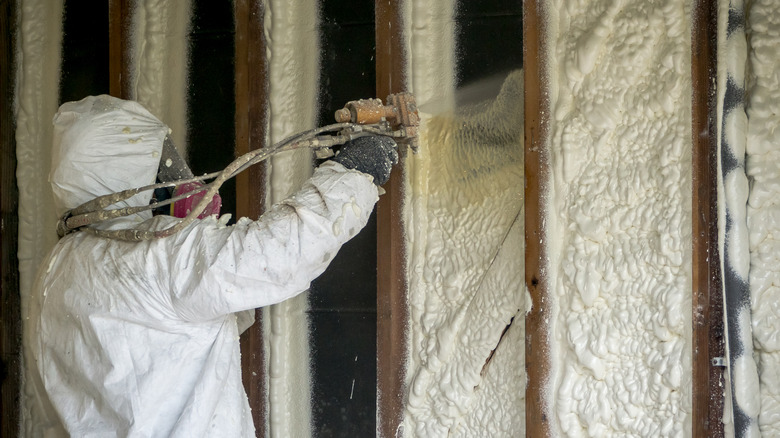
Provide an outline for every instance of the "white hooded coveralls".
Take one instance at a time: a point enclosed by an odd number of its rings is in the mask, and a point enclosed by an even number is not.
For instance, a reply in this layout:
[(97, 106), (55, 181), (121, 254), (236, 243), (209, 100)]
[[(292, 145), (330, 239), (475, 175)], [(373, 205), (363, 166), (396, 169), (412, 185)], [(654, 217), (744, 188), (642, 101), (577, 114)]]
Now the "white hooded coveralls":
[[(213, 217), (198, 221), (172, 237), (135, 243), (100, 238), (81, 231), (63, 237), (43, 262), (30, 303), (26, 330), (29, 364), (33, 397), (37, 417), (31, 435), (60, 436), (66, 431), (75, 436), (233, 437), (254, 435), (254, 428), (241, 379), (239, 343), (235, 312), (277, 303), (306, 290), (312, 280), (322, 273), (340, 248), (365, 225), (379, 194), (370, 177), (329, 161), (321, 166), (295, 195), (270, 209), (259, 221), (242, 220), (227, 228)], [(169, 129), (137, 103), (99, 95), (63, 105), (54, 119), (55, 135), (51, 180), (59, 214), (97, 196), (150, 183), (155, 179), (162, 143)], [(173, 217), (115, 219), (108, 227), (161, 229), (171, 225)], [(130, 205), (148, 205), (149, 192), (127, 200)]]

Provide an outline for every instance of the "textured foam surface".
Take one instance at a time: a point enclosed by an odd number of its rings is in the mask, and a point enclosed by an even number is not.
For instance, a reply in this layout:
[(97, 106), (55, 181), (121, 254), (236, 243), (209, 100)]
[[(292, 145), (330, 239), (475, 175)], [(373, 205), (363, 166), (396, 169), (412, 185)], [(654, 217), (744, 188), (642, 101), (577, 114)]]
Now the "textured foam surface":
[(747, 173), (752, 182), (747, 209), (750, 246), (750, 267), (749, 280), (752, 298), (753, 343), (757, 354), (760, 379), (760, 401), (759, 426), (763, 436), (775, 436), (780, 434), (780, 3), (773, 0), (752, 1), (748, 14), (749, 55), (748, 102)]
[(498, 98), (480, 105), (427, 118), (420, 155), (410, 159), (414, 169), (410, 189), (413, 202), (407, 224), (409, 230), (410, 320), (411, 355), (409, 368), (410, 390), (406, 414), (406, 433), (412, 436), (521, 436), (524, 432), (524, 326), (523, 163), (523, 113), (522, 72), (516, 71), (508, 76)]
[(690, 2), (634, 1), (617, 3), (599, 0), (586, 2), (551, 1), (548, 5), (551, 19), (549, 41), (552, 176), (549, 211), (550, 285), (557, 309), (551, 325), (554, 372), (548, 400), (555, 430), (563, 436), (684, 436), (690, 429), (690, 330), (691, 166)]

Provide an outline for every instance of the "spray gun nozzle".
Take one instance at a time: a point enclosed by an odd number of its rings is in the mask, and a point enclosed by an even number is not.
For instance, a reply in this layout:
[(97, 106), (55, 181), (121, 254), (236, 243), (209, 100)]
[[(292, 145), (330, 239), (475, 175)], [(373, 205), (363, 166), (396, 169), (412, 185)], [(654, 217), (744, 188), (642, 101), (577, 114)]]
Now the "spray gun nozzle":
[(386, 105), (379, 99), (364, 99), (348, 102), (343, 108), (335, 112), (335, 120), (340, 123), (353, 123), (366, 125), (371, 124), (387, 124), (392, 132), (396, 133), (395, 138), (399, 144), (408, 145), (415, 154), (419, 149), (418, 130), (420, 121), (414, 96), (410, 93), (398, 93), (387, 96)]

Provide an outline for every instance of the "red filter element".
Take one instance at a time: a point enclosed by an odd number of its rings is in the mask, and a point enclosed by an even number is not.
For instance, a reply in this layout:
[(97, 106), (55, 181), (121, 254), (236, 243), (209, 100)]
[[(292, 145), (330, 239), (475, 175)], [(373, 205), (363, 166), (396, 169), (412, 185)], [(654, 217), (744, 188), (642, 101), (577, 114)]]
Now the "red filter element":
[[(203, 198), (206, 192), (205, 190), (189, 197), (175, 202), (171, 205), (172, 215), (179, 218), (184, 218), (194, 209)], [(201, 219), (215, 214), (219, 216), (222, 201), (220, 195), (216, 193), (204, 210), (197, 218)], [(204, 186), (196, 181), (192, 183), (187, 183), (177, 186), (174, 192), (174, 197), (200, 189)]]

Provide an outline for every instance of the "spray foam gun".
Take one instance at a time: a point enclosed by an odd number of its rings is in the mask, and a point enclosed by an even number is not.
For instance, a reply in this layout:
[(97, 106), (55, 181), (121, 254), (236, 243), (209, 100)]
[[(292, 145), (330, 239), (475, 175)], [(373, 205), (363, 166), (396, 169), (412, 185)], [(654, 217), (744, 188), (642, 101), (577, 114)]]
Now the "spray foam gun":
[[(281, 152), (304, 148), (314, 149), (320, 159), (334, 155), (331, 148), (359, 137), (374, 135), (393, 137), (399, 145), (406, 145), (416, 153), (419, 147), (418, 133), (419, 119), (414, 95), (407, 93), (388, 95), (386, 106), (380, 99), (367, 99), (348, 102), (344, 108), (337, 111), (335, 115), (337, 123), (295, 134), (270, 147), (254, 150), (237, 158), (221, 171), (194, 177), (140, 187), (98, 197), (65, 213), (58, 223), (57, 231), (60, 238), (79, 229), (98, 236), (125, 241), (140, 241), (167, 237), (179, 232), (195, 220), (206, 208), (223, 183), (253, 165)], [(203, 197), (186, 217), (170, 227), (159, 231), (135, 229), (101, 230), (89, 225), (158, 208), (205, 191)], [(110, 206), (127, 199), (141, 192), (214, 179), (211, 183), (204, 185), (198, 189), (169, 199), (144, 206), (120, 208), (105, 210)]]

